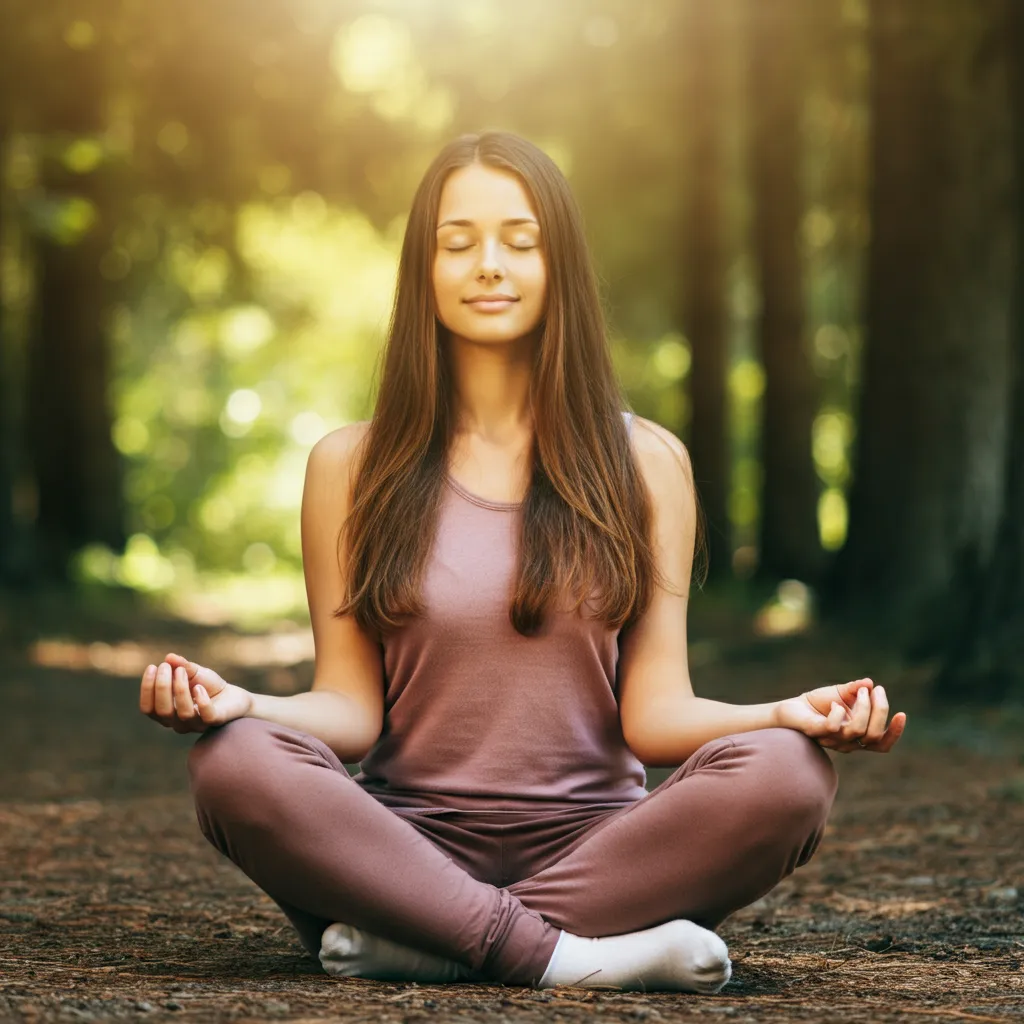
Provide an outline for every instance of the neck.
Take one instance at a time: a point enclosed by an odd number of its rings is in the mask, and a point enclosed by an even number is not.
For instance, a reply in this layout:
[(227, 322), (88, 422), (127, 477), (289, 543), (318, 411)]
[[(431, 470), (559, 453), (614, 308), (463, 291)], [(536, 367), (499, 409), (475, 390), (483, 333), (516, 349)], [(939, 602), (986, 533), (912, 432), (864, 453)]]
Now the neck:
[(514, 445), (532, 430), (532, 416), (529, 393), (534, 349), (533, 339), (528, 337), (505, 343), (478, 343), (453, 335), (448, 340), (455, 390), (455, 432), (462, 435), (471, 434), (490, 444), (501, 446)]

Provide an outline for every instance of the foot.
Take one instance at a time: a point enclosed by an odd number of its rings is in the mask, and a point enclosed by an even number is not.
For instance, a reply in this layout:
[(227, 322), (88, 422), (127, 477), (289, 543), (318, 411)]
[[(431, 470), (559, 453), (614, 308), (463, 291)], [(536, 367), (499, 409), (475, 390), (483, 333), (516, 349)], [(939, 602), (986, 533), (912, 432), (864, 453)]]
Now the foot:
[(324, 930), (319, 958), (326, 972), (334, 976), (359, 977), (391, 981), (414, 981), (428, 983), (467, 982), (484, 980), (470, 968), (460, 963), (410, 948), (361, 930), (344, 923), (334, 923)]
[(731, 977), (731, 963), (726, 945), (718, 935), (687, 920), (677, 919), (642, 931), (597, 938), (582, 937), (563, 931), (546, 970), (537, 987), (544, 988), (563, 985), (649, 991), (656, 990), (683, 991), (711, 994), (722, 989)]

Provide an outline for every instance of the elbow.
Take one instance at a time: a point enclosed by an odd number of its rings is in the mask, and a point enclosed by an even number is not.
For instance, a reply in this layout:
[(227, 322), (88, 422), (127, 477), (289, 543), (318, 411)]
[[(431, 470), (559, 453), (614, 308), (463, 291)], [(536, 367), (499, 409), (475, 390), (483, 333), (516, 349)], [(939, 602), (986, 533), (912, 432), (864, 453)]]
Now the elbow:
[(646, 767), (675, 767), (682, 763), (692, 750), (693, 744), (691, 732), (687, 727), (689, 715), (674, 706), (663, 704), (647, 708), (642, 715), (624, 716), (622, 720), (623, 737), (630, 750)]
[(645, 765), (653, 766), (657, 764), (657, 758), (656, 754), (657, 742), (656, 738), (648, 727), (641, 723), (623, 722), (623, 738), (628, 748), (635, 757)]
[(376, 736), (371, 741), (361, 737), (355, 742), (350, 730), (334, 737), (331, 741), (325, 740), (328, 746), (344, 765), (357, 765), (366, 758), (376, 742)]
[(382, 711), (364, 706), (362, 702), (338, 691), (325, 691), (332, 693), (332, 697), (338, 701), (337, 708), (331, 706), (331, 740), (328, 744), (344, 764), (359, 764), (373, 748), (381, 735), (383, 724)]

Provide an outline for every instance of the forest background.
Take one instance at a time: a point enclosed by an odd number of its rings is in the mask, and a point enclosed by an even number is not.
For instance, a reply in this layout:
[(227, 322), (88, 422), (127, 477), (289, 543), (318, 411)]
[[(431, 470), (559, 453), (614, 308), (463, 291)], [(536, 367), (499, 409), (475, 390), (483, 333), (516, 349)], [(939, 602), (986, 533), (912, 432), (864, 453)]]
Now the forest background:
[[(1024, 686), (1024, 5), (1006, 0), (290, 0), (148, 3), (140, 0), (4, 0), (0, 14), (0, 642), (9, 661), (5, 800), (106, 798), (165, 789), (167, 766), (182, 772), (182, 744), (149, 722), (125, 726), (144, 664), (179, 645), (247, 684), (284, 694), (309, 686), (312, 652), (301, 565), (298, 513), (307, 452), (326, 431), (372, 414), (376, 363), (387, 325), (404, 222), (415, 185), (440, 145), (462, 131), (502, 127), (537, 141), (564, 170), (582, 208), (605, 297), (613, 356), (634, 409), (675, 431), (689, 445), (709, 537), (708, 583), (692, 596), (691, 664), (699, 694), (781, 698), (848, 673), (884, 681), (894, 708), (914, 711), (893, 761), (920, 744), (919, 802), (954, 748), (1001, 756), (986, 812), (1004, 824), (1024, 806), (1020, 760)], [(1020, 856), (977, 881), (1017, 908)], [(74, 730), (85, 719), (97, 730), (90, 747)]]
[(1020, 386), (1021, 86), (1018, 6), (993, 0), (967, 5), (883, 4), (873, 13), (863, 0), (824, 3), (528, 2), (506, 9), (491, 3), (354, 2), (180, 3), (161, 9), (125, 0), (43, 5), (16, 0), (6, 5), (0, 115), (3, 415), (0, 419), (0, 575), (12, 587), (68, 581), (86, 593), (110, 584), (161, 598), (181, 614), (253, 623), (303, 613), (298, 507), (307, 450), (329, 429), (372, 413), (374, 369), (390, 307), (398, 249), (412, 189), (438, 145), (458, 132), (497, 125), (532, 137), (559, 161), (582, 204), (605, 293), (616, 362), (634, 408), (677, 432), (689, 445), (709, 529), (711, 582), (782, 586), (768, 630), (798, 629), (815, 608), (883, 631), (915, 656), (944, 654), (949, 666), (937, 688), (997, 701), (1024, 692), (1021, 650), (1024, 423)]

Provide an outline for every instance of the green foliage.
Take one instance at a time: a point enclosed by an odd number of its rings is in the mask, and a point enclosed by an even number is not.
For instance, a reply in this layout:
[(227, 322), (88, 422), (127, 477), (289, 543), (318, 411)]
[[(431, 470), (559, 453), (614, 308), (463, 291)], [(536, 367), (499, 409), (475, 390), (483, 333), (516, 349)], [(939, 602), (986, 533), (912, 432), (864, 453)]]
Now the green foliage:
[[(123, 557), (94, 546), (83, 551), (75, 569), (82, 578), (115, 581), (184, 599), (237, 576), (250, 603), (280, 610), (302, 602), (298, 516), (306, 454), (322, 433), (372, 411), (372, 374), (389, 313), (402, 229), (413, 186), (439, 145), (456, 132), (491, 126), (521, 131), (545, 147), (568, 174), (584, 213), (610, 316), (613, 356), (636, 408), (686, 437), (690, 348), (680, 318), (683, 169), (687, 137), (679, 51), (689, 0), (596, 0), (583, 4), (355, 0), (210, 4), (187, 0), (168, 6), (94, 0), (69, 16), (43, 5), (17, 3), (0, 54), (26, 87), (6, 94), (5, 123), (14, 124), (5, 173), (20, 236), (6, 251), (27, 260), (32, 236), (47, 233), (72, 246), (98, 222), (110, 231), (99, 274), (112, 290), (114, 443), (125, 459), (130, 541)], [(812, 441), (825, 492), (821, 513), (823, 541), (834, 547), (844, 534), (851, 395), (857, 356), (856, 269), (865, 237), (862, 206), (862, 3), (837, 6), (841, 60), (837, 67), (823, 48), (807, 88), (805, 217), (809, 354), (826, 382), (826, 402)], [(732, 509), (740, 543), (749, 543), (757, 515), (757, 414), (764, 373), (748, 353), (757, 304), (746, 254), (747, 190), (742, 174), (742, 4), (728, 0), (729, 50), (704, 57), (728, 63), (731, 86), (721, 120), (733, 154), (726, 198), (733, 247), (729, 305), (735, 362), (729, 377), (735, 462)], [(65, 61), (70, 52), (96, 61), (99, 130), (65, 130), (63, 105), (81, 86)], [(44, 153), (54, 152), (68, 180), (60, 194), (41, 185)], [(100, 183), (79, 196), (75, 182), (86, 177)]]

